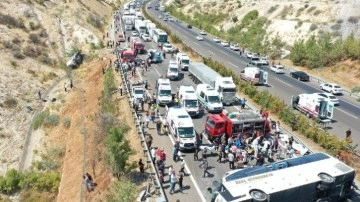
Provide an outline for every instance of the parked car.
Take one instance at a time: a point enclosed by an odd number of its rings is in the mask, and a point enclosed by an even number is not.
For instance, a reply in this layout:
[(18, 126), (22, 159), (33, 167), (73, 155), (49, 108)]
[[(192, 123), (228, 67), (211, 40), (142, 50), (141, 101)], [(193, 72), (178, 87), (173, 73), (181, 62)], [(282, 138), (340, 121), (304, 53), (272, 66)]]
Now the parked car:
[(202, 35), (206, 35), (207, 33), (206, 34), (205, 30), (201, 30), (200, 33)]
[(220, 44), (225, 47), (229, 47), (229, 42), (227, 41), (221, 41)]
[(230, 47), (231, 50), (235, 51), (239, 51), (239, 46), (236, 44), (231, 44)]
[(268, 66), (269, 65), (269, 61), (268, 57), (261, 57), (260, 60), (263, 64), (263, 65)]
[(328, 92), (332, 94), (342, 94), (344, 90), (337, 84), (335, 83), (324, 83), (320, 85), (320, 89)]
[(284, 74), (285, 72), (284, 71), (284, 67), (281, 65), (274, 65), (270, 68), (271, 70), (272, 71), (277, 74)]
[(167, 53), (171, 53), (175, 51), (175, 50), (174, 46), (170, 45), (172, 44), (166, 43), (164, 44), (163, 45), (163, 51)]
[(245, 54), (247, 58), (251, 59), (253, 55), (251, 52), (248, 52)]
[(164, 21), (168, 21), (168, 17), (164, 17), (163, 19)]
[(204, 39), (202, 35), (199, 35), (195, 38), (199, 41), (203, 41)]
[(220, 43), (220, 41), (221, 41), (219, 37), (215, 37), (214, 39), (213, 37), (213, 41), (216, 43)]
[(132, 36), (134, 37), (138, 37), (139, 35), (137, 31), (132, 31)]
[(294, 78), (299, 80), (300, 81), (308, 81), (310, 80), (310, 76), (306, 73), (302, 71), (293, 71), (295, 72), (291, 72), (290, 75), (291, 76)]
[(187, 28), (191, 29), (192, 27), (193, 26), (189, 24), (188, 23)]
[(334, 104), (335, 105), (339, 105), (339, 99), (335, 96), (333, 94), (327, 93), (317, 93), (320, 97), (325, 98), (325, 100), (329, 102)]
[(147, 34), (142, 34), (141, 37), (144, 41), (148, 42), (151, 41), (151, 37)]

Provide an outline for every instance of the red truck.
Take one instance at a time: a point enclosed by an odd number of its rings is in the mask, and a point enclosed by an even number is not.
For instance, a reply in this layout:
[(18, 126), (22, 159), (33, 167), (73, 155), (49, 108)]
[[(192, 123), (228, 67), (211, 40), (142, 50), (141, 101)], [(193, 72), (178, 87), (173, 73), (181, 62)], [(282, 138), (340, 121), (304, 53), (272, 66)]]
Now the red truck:
[(145, 51), (145, 45), (141, 39), (137, 37), (132, 37), (130, 44), (130, 48), (134, 50), (134, 51), (137, 50), (139, 54), (140, 53), (144, 53)]
[(130, 49), (125, 49), (121, 52), (121, 56), (122, 62), (134, 62), (135, 57), (135, 53), (134, 50)]
[(266, 134), (271, 132), (270, 123), (264, 117), (259, 114), (253, 113), (254, 112), (248, 113), (231, 112), (226, 114), (222, 113), (218, 114), (212, 114), (208, 116), (206, 121), (204, 133), (208, 138), (211, 141), (220, 136), (224, 133), (229, 137), (233, 137), (240, 133), (250, 133), (254, 131), (260, 131)]

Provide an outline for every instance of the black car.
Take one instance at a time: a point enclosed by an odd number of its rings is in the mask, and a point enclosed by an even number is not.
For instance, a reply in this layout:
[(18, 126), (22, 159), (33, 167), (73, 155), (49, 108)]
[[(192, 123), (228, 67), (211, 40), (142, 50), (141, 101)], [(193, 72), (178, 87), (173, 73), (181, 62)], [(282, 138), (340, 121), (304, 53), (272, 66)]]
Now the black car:
[(310, 76), (306, 73), (302, 71), (294, 71), (296, 72), (291, 72), (290, 75), (294, 78), (299, 80), (300, 81), (308, 81), (310, 80)]
[(189, 24), (188, 23), (187, 28), (191, 29), (192, 27), (193, 26)]

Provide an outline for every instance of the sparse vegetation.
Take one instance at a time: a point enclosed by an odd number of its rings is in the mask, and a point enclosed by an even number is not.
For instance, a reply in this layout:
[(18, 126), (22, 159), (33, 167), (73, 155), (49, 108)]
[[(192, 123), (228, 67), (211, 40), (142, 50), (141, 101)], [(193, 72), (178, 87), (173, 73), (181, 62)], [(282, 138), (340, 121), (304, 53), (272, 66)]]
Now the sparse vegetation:
[(235, 23), (239, 21), (238, 20), (237, 16), (233, 16), (235, 17), (232, 17), (232, 21)]
[(300, 16), (302, 12), (303, 12), (305, 8), (303, 6), (301, 9), (300, 7), (297, 11), (296, 17)]
[(341, 28), (341, 24), (335, 24), (331, 26), (331, 29), (334, 30), (340, 30)]
[(16, 50), (14, 51), (13, 52), (13, 57), (17, 59), (24, 59), (25, 57), (20, 50)]
[(59, 123), (60, 118), (59, 115), (55, 114), (51, 114), (45, 118), (43, 124), (46, 127), (50, 127), (57, 126)]
[(336, 21), (337, 24), (342, 24), (344, 20), (343, 19), (339, 19), (337, 20)]
[(4, 106), (7, 108), (13, 108), (17, 106), (18, 102), (16, 99), (17, 98), (11, 97), (6, 97), (3, 103), (3, 107)]
[(316, 10), (314, 13), (315, 16), (319, 15), (321, 12), (320, 10)]
[(16, 61), (12, 60), (11, 59), (10, 63), (12, 67), (16, 68), (18, 65)]
[(92, 14), (90, 14), (87, 19), (87, 22), (93, 26), (94, 27), (100, 30), (101, 31), (103, 31), (104, 27), (103, 19), (96, 15)]
[(292, 9), (292, 5), (288, 6), (284, 6), (283, 10), (281, 11), (280, 16), (282, 19), (286, 18), (286, 17)]
[(307, 11), (309, 13), (310, 13), (316, 9), (316, 6), (311, 6), (313, 7), (309, 7)]
[(49, 110), (44, 110), (46, 111), (43, 111), (39, 113), (35, 114), (34, 119), (33, 117), (32, 128), (35, 130), (42, 126), (42, 125), (45, 120), (49, 115)]
[(71, 122), (70, 118), (67, 118), (67, 117), (63, 119), (62, 122), (63, 127), (68, 128), (71, 126)]
[(136, 199), (137, 193), (137, 189), (136, 184), (135, 184), (128, 179), (124, 178), (120, 178), (119, 181), (114, 182), (111, 186), (110, 188), (110, 192), (107, 197), (107, 201), (112, 202), (132, 202)]
[(295, 27), (296, 29), (301, 27), (303, 25), (303, 21), (302, 20), (298, 20), (297, 23), (297, 25)]
[(57, 148), (52, 148), (46, 151), (46, 153), (41, 155), (41, 160), (33, 162), (32, 166), (30, 167), (34, 170), (39, 171), (53, 171), (59, 168), (60, 164), (59, 163), (59, 159), (63, 157), (65, 154), (65, 147), (55, 147)]
[(309, 31), (313, 31), (317, 29), (319, 27), (315, 24), (311, 24), (309, 30)]
[(38, 35), (34, 33), (31, 33), (29, 36), (29, 40), (33, 43), (37, 44), (40, 43), (40, 39)]
[(11, 16), (12, 15), (7, 15), (0, 13), (0, 24), (6, 25), (7, 26), (11, 28), (13, 27), (15, 28), (19, 28), (24, 29), (25, 27), (25, 26), (22, 19), (17, 19)]
[(348, 18), (348, 22), (353, 24), (357, 24), (358, 22), (358, 18), (354, 16), (352, 16)]
[(360, 86), (355, 86), (357, 87), (353, 87), (351, 90), (352, 93), (360, 93)]
[(32, 58), (36, 58), (42, 54), (43, 54), (44, 50), (42, 48), (29, 45), (27, 45), (23, 50), (24, 55), (25, 55)]
[(277, 10), (278, 6), (277, 4), (276, 6), (272, 6), (268, 9), (267, 13), (270, 14)]

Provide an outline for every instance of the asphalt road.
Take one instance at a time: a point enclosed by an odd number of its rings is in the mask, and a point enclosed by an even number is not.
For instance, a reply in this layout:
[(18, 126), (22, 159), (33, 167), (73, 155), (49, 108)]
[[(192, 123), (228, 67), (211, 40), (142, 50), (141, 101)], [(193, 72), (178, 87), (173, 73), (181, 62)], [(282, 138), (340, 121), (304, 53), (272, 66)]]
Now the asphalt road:
[[(188, 45), (203, 56), (211, 58), (222, 63), (235, 72), (241, 73), (239, 72), (246, 67), (246, 64), (251, 60), (240, 56), (239, 52), (233, 51), (214, 42), (210, 36), (205, 36), (205, 41), (198, 41), (196, 38), (200, 30), (186, 28), (186, 24), (183, 22), (178, 23), (167, 21), (163, 21), (163, 19), (159, 19), (159, 15), (164, 16), (164, 13), (153, 9), (147, 9), (148, 13), (154, 18), (171, 29), (173, 33), (177, 35)], [(343, 139), (345, 135), (345, 131), (350, 128), (352, 131), (354, 144), (360, 143), (360, 136), (355, 134), (360, 134), (360, 125), (358, 124), (360, 121), (360, 103), (358, 102), (352, 97), (348, 95), (338, 96), (341, 105), (335, 107), (333, 121), (326, 129), (331, 133), (335, 135), (340, 139)], [(275, 74), (268, 69), (269, 75), (269, 86), (260, 86), (259, 89), (263, 90), (267, 90), (273, 94), (278, 96), (284, 100), (288, 104), (290, 104), (291, 96), (303, 93), (309, 93), (322, 92), (319, 88), (319, 84), (317, 81), (303, 82), (297, 80), (290, 77), (288, 71), (284, 74)], [(151, 2), (154, 8), (155, 3)]]
[[(185, 176), (184, 183), (186, 187), (184, 194), (177, 193), (173, 195), (168, 195), (168, 184), (164, 185), (166, 194), (167, 194), (169, 201), (179, 198), (182, 202), (191, 198), (191, 201), (210, 201), (210, 195), (205, 189), (210, 186), (213, 180), (219, 180), (223, 177), (224, 173), (230, 170), (228, 163), (222, 164), (216, 162), (217, 157), (209, 157), (208, 160), (211, 167), (209, 171), (212, 174), (204, 179), (202, 170), (198, 166), (201, 162), (193, 160), (193, 153), (181, 153), (182, 157), (185, 161), (187, 166), (186, 170), (190, 175)], [(152, 89), (155, 85), (156, 80), (162, 75), (165, 75), (168, 63), (171, 55), (167, 55), (166, 60), (160, 64), (153, 64), (144, 75), (137, 78), (132, 78), (132, 80), (148, 80), (150, 84), (149, 94), (155, 93), (156, 92)], [(152, 134), (154, 138), (154, 142), (153, 145), (159, 147), (164, 147), (164, 148), (168, 155), (167, 165), (174, 164), (177, 168), (179, 163), (172, 162), (172, 154), (173, 138), (170, 136), (165, 136), (157, 135), (154, 131), (154, 125), (150, 123), (150, 129), (147, 131)], [(172, 81), (171, 84), (173, 92), (175, 92), (177, 87), (183, 84), (189, 84), (195, 86), (188, 76), (188, 72), (181, 72), (183, 76), (181, 80), (177, 81)], [(205, 113), (202, 117), (194, 119), (193, 120), (194, 125), (197, 132), (200, 132), (204, 129), (205, 121), (207, 114)], [(152, 42), (145, 42), (146, 49), (152, 48), (156, 48), (156, 44)], [(238, 111), (239, 106), (228, 106), (225, 110), (232, 111)], [(160, 117), (164, 119), (165, 109), (161, 107), (160, 112)], [(204, 137), (203, 144), (210, 144)], [(127, 32), (125, 36), (130, 36), (132, 32)], [(143, 59), (146, 55), (139, 55)], [(199, 154), (200, 160), (202, 156)], [(167, 181), (167, 176), (164, 177)], [(227, 50), (221, 50), (225, 52)], [(208, 50), (206, 49), (202, 51)]]

